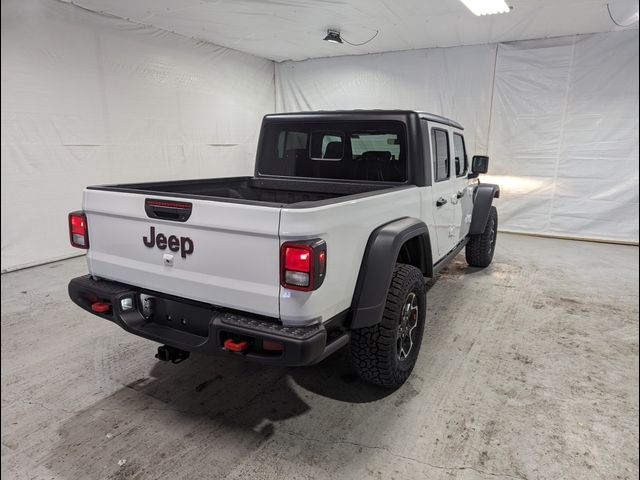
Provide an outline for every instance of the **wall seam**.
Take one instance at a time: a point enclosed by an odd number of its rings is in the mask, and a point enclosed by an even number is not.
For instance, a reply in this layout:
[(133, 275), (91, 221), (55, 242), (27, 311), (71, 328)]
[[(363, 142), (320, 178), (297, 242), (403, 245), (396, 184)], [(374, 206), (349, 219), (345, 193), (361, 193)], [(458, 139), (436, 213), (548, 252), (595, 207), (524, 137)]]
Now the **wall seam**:
[[(495, 50), (494, 63), (493, 73), (491, 85), (491, 95), (489, 109), (489, 118), (487, 136), (487, 155), (490, 156), (490, 152), (491, 138), (493, 117), (495, 93), (496, 77), (498, 58), (498, 54), (500, 43), (496, 43), (495, 46), (496, 46)], [(477, 147), (477, 137), (476, 139), (476, 149)]]
[(566, 119), (568, 111), (568, 100), (572, 77), (572, 73), (574, 65), (576, 43), (578, 39), (574, 36), (571, 48), (571, 54), (567, 76), (564, 99), (563, 109), (561, 119), (558, 143), (558, 148), (556, 154), (556, 160), (554, 168), (553, 179), (551, 194), (551, 199), (547, 221), (547, 230), (551, 232), (551, 224), (556, 196), (558, 172), (559, 168), (560, 158), (563, 146)]
[(245, 55), (259, 59), (274, 62), (274, 60), (230, 47), (217, 44), (205, 39), (187, 35), (172, 30), (168, 30), (150, 23), (134, 20), (130, 18), (126, 18), (109, 12), (97, 11), (79, 4), (74, 1), (56, 0), (60, 3), (78, 8), (92, 14), (100, 16), (120, 20), (135, 25), (146, 28), (154, 29), (198, 42)]

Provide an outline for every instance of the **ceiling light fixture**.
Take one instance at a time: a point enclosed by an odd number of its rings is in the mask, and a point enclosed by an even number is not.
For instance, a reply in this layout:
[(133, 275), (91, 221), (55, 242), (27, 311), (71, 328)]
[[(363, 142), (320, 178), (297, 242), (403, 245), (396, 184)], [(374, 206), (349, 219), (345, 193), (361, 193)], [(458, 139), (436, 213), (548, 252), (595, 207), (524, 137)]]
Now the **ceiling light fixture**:
[(478, 16), (495, 14), (506, 13), (510, 11), (511, 9), (504, 0), (461, 0), (462, 3), (474, 14)]
[(366, 44), (372, 41), (379, 34), (379, 30), (376, 30), (375, 34), (372, 37), (365, 41), (360, 43), (353, 43), (342, 37), (340, 31), (333, 29), (327, 29), (327, 35), (322, 39), (327, 42), (342, 44), (343, 42), (353, 46), (361, 46)]
[(327, 29), (327, 34), (324, 38), (323, 40), (326, 41), (333, 43), (337, 43), (342, 44), (343, 42), (340, 32), (336, 30), (333, 30), (329, 29), (328, 31)]

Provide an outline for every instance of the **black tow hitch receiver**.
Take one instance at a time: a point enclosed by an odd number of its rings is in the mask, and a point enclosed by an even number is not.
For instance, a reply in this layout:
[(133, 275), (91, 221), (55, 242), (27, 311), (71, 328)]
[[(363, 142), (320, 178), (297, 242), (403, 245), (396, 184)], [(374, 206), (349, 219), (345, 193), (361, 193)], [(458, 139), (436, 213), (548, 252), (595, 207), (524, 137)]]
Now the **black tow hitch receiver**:
[(179, 349), (165, 345), (158, 348), (157, 354), (154, 357), (162, 361), (170, 361), (175, 364), (180, 363), (188, 358), (190, 354), (190, 352)]

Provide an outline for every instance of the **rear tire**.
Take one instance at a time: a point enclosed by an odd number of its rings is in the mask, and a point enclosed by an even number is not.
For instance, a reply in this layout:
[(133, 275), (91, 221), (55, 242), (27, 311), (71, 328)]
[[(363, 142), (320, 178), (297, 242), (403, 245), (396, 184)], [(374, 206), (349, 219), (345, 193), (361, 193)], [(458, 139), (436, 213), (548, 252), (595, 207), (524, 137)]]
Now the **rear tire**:
[(394, 270), (390, 287), (387, 294), (385, 308), (380, 323), (372, 326), (352, 330), (350, 344), (351, 357), (355, 368), (360, 377), (368, 382), (389, 388), (398, 388), (407, 380), (416, 362), (421, 344), (425, 325), (426, 297), (424, 278), (421, 271), (414, 266), (397, 263)]
[(497, 238), (498, 220), (498, 214), (495, 206), (491, 206), (485, 229), (481, 234), (471, 235), (465, 251), (467, 264), (476, 267), (485, 268), (491, 264), (493, 258)]

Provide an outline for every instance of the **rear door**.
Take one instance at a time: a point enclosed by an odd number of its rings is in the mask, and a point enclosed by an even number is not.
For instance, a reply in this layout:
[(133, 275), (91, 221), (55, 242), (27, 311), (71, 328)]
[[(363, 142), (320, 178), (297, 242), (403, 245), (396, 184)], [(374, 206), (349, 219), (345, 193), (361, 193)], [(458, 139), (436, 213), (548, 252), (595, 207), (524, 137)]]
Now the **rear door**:
[(430, 135), (432, 166), (432, 196), (433, 208), (438, 244), (438, 258), (445, 256), (457, 243), (456, 229), (454, 225), (455, 219), (455, 205), (452, 200), (452, 194), (455, 189), (455, 176), (452, 172), (451, 151), (451, 134), (447, 127), (435, 124), (430, 126)]
[[(89, 231), (88, 265), (92, 275), (180, 297), (274, 317), (279, 317), (279, 241), (278, 232), (280, 208), (250, 204), (146, 195), (127, 192), (86, 189), (84, 196), (84, 205)], [(185, 222), (178, 218), (187, 208), (171, 208), (190, 204), (190, 212)], [(150, 209), (149, 201), (158, 208)]]

